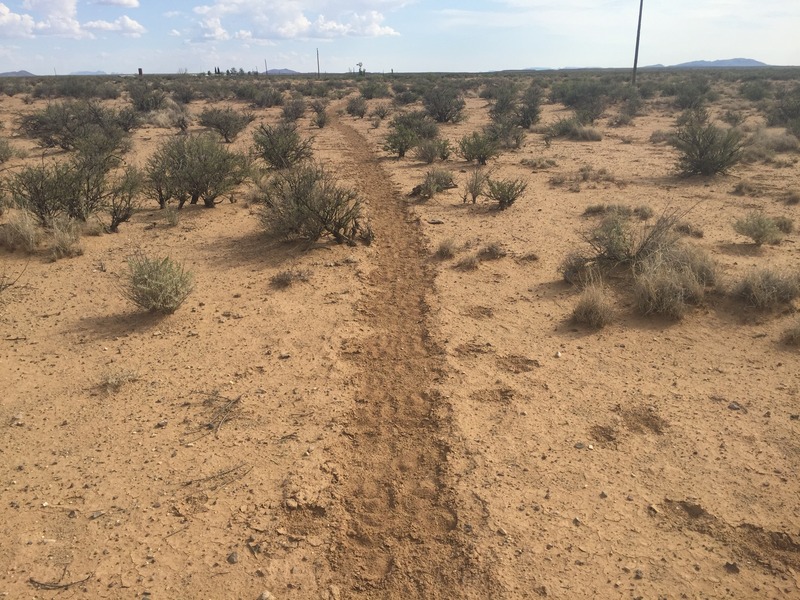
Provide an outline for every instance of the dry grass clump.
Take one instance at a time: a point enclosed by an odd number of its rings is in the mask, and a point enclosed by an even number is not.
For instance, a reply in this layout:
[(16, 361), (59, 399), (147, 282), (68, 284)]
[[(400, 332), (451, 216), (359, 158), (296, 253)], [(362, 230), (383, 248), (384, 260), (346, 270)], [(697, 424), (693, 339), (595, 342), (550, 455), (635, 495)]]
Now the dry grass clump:
[(800, 346), (800, 321), (797, 321), (785, 331), (782, 336), (782, 341), (787, 345), (798, 347)]
[(474, 254), (466, 256), (457, 262), (454, 266), (454, 268), (463, 271), (469, 271), (476, 270), (480, 263), (480, 258)]
[(173, 314), (193, 290), (193, 275), (182, 266), (168, 258), (150, 258), (142, 253), (138, 253), (128, 259), (128, 277), (122, 288), (122, 292), (125, 297), (142, 309), (163, 314)]
[(783, 201), (788, 205), (795, 205), (800, 204), (800, 193), (796, 190), (792, 190), (785, 193), (783, 197)]
[(704, 231), (700, 228), (686, 221), (680, 221), (674, 226), (674, 230), (678, 233), (682, 235), (697, 238), (704, 238)]
[(434, 257), (440, 260), (446, 260), (451, 259), (455, 256), (457, 249), (456, 242), (451, 238), (447, 238), (439, 243), (435, 252), (434, 253)]
[(584, 288), (571, 315), (572, 321), (578, 324), (586, 325), (596, 329), (600, 329), (614, 321), (614, 309), (605, 289), (601, 284), (595, 283)]
[(776, 244), (780, 242), (782, 238), (781, 230), (775, 220), (767, 216), (763, 212), (757, 211), (752, 211), (742, 218), (735, 221), (733, 225), (734, 230), (741, 235), (751, 238), (756, 245), (760, 246), (765, 243), (770, 244)]
[(557, 161), (548, 158), (538, 157), (536, 158), (528, 159), (524, 159), (520, 161), (521, 165), (528, 167), (534, 170), (545, 170), (557, 166)]
[(309, 280), (311, 275), (310, 271), (304, 270), (285, 270), (273, 275), (270, 279), (271, 286), (277, 289), (285, 289), (297, 282), (305, 282)]
[(780, 304), (791, 302), (800, 295), (800, 276), (797, 272), (783, 271), (767, 268), (748, 271), (741, 281), (736, 284), (732, 290), (732, 294), (749, 305), (761, 309), (772, 308)]
[(56, 261), (62, 258), (69, 258), (82, 255), (84, 251), (80, 242), (81, 232), (81, 227), (79, 223), (72, 219), (64, 218), (57, 218), (52, 221), (50, 229), (52, 237), (52, 242), (50, 250), (51, 260)]
[(477, 200), (484, 192), (489, 176), (487, 172), (480, 168), (480, 166), (477, 166), (470, 170), (465, 181), (462, 199), (465, 204), (469, 197), (474, 205)]
[(614, 213), (626, 218), (629, 217), (637, 211), (628, 206), (619, 204), (607, 204), (601, 203), (588, 206), (583, 212), (583, 216), (591, 217), (592, 216), (602, 216), (610, 213)]
[(773, 220), (776, 226), (781, 233), (786, 234), (791, 234), (794, 230), (794, 224), (792, 219), (784, 216), (774, 217)]
[(624, 187), (625, 183), (619, 180), (605, 168), (596, 169), (589, 165), (584, 165), (578, 169), (578, 171), (572, 174), (557, 174), (550, 178), (550, 185), (557, 186), (569, 184), (570, 191), (580, 191), (580, 185), (585, 183), (596, 184), (600, 183), (609, 184), (613, 183), (619, 187)]
[(640, 220), (645, 221), (649, 220), (653, 217), (655, 213), (653, 209), (649, 206), (645, 205), (640, 205), (633, 209), (633, 214), (637, 216)]
[(507, 256), (507, 252), (499, 242), (491, 242), (479, 250), (478, 257), (482, 260), (497, 260)]
[(558, 268), (559, 273), (565, 282), (581, 287), (587, 286), (599, 279), (598, 267), (594, 259), (579, 251), (572, 251), (562, 260)]
[(0, 226), (0, 245), (11, 251), (20, 250), (29, 253), (34, 253), (42, 237), (42, 231), (38, 225), (38, 218), (30, 212), (25, 210), (18, 210), (9, 216), (8, 220), (4, 225)]
[(453, 174), (449, 169), (435, 167), (427, 171), (423, 182), (412, 190), (412, 196), (417, 196), (423, 199), (429, 199), (439, 192), (457, 187), (454, 181)]
[(763, 195), (763, 187), (746, 179), (743, 179), (735, 185), (731, 193), (738, 196), (744, 196), (757, 197)]
[(705, 251), (697, 247), (676, 243), (649, 254), (646, 258), (637, 264), (634, 270), (634, 296), (637, 308), (644, 314), (660, 314), (678, 319), (684, 316), (690, 305), (697, 305), (702, 301), (707, 287), (717, 283), (717, 266)]

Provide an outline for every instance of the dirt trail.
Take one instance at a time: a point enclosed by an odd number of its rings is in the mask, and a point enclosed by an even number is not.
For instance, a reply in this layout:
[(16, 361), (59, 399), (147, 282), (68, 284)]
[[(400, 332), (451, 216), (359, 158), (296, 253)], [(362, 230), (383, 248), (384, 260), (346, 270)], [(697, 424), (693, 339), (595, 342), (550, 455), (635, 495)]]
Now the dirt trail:
[(347, 152), (354, 163), (360, 165), (358, 187), (370, 201), (372, 224), (377, 236), (377, 263), (369, 279), (370, 292), (361, 310), (372, 333), (357, 358), (363, 379), (349, 430), (354, 440), (348, 458), (342, 495), (349, 521), (334, 545), (330, 563), (345, 590), (354, 597), (377, 598), (456, 598), (483, 597), (496, 587), (473, 561), (460, 529), (451, 490), (446, 487), (445, 476), (448, 448), (446, 419), (435, 392), (436, 379), (442, 376), (444, 364), (429, 338), (426, 297), (432, 293), (433, 275), (425, 262), (425, 254), (418, 225), (411, 218), (399, 193), (362, 136), (347, 124), (336, 121), (335, 125), (347, 141)]

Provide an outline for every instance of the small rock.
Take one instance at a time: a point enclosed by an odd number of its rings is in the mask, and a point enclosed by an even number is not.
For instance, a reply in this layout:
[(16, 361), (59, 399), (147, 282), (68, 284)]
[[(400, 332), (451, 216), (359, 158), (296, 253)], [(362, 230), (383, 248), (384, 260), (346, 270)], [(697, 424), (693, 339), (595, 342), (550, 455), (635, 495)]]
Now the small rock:
[(600, 497), (602, 499), (606, 499), (608, 496), (606, 492), (602, 491), (601, 490)]
[(436, 225), (444, 224), (444, 221), (440, 219), (430, 219), (427, 221), (429, 224)]
[(648, 508), (648, 511), (654, 514), (658, 514), (660, 512), (656, 506), (652, 504), (649, 504), (647, 508)]
[(328, 600), (340, 600), (341, 598), (341, 592), (339, 587), (335, 585), (331, 585), (329, 589), (329, 596)]
[(155, 427), (161, 429), (161, 428), (165, 428), (167, 426), (168, 422), (166, 419), (163, 419), (156, 424)]
[(574, 526), (579, 526), (582, 524), (580, 520), (576, 517), (577, 518), (574, 518), (572, 522)]
[(558, 350), (555, 354), (556, 359), (557, 358), (561, 358), (562, 357), (562, 353), (559, 351)]
[(234, 551), (227, 556), (227, 562), (230, 564), (237, 564), (238, 562), (238, 552)]
[(287, 352), (280, 352), (278, 356), (279, 359), (284, 360), (289, 359), (291, 355)]
[(732, 402), (728, 405), (728, 409), (735, 411), (737, 411), (741, 410), (741, 406), (737, 403), (736, 402)]
[(642, 570), (638, 569), (637, 569), (634, 574), (634, 579), (639, 580), (643, 579), (644, 575)]
[(498, 528), (497, 530), (497, 534), (504, 537), (508, 535), (505, 529), (503, 528)]
[(270, 592), (266, 590), (259, 595), (257, 600), (274, 600), (274, 595)]
[(726, 562), (724, 566), (724, 569), (729, 573), (733, 574), (737, 574), (740, 572), (740, 568), (739, 568), (737, 563)]
[(574, 447), (579, 450), (584, 448), (585, 446), (583, 442), (578, 442), (574, 444)]
[(287, 509), (292, 510), (294, 510), (298, 508), (298, 503), (294, 498), (290, 498), (285, 501), (285, 505)]
[(791, 415), (790, 416), (790, 420), (800, 420), (800, 414), (793, 414)]

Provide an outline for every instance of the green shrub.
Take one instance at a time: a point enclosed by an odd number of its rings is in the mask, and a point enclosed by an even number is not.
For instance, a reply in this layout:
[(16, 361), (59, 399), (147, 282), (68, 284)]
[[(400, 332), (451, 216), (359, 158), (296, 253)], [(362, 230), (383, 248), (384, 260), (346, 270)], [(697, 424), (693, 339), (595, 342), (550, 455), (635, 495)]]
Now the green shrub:
[(739, 89), (741, 95), (748, 100), (756, 102), (763, 100), (771, 93), (771, 82), (764, 80), (753, 80), (742, 83)]
[(544, 99), (544, 92), (538, 82), (533, 81), (523, 94), (520, 105), (517, 109), (517, 114), (519, 125), (526, 129), (539, 122), (541, 115), (541, 105)]
[(396, 115), (390, 123), (390, 127), (396, 129), (404, 128), (412, 132), (419, 140), (436, 139), (439, 135), (439, 130), (437, 124), (423, 111), (414, 111)]
[(591, 284), (584, 288), (571, 315), (571, 320), (575, 323), (588, 326), (596, 329), (600, 329), (613, 322), (614, 316), (614, 309), (606, 291), (602, 285), (598, 284)]
[(461, 119), (465, 103), (459, 92), (456, 88), (445, 85), (436, 85), (429, 89), (423, 96), (423, 105), (430, 116), (438, 123), (456, 122)]
[(451, 151), (449, 141), (442, 139), (434, 139), (432, 140), (423, 140), (418, 143), (414, 149), (414, 157), (428, 164), (432, 163), (438, 159), (444, 161), (449, 157)]
[(385, 82), (375, 79), (371, 79), (360, 86), (360, 94), (367, 100), (378, 98), (388, 98), (391, 94), (389, 91), (388, 86)]
[(312, 154), (312, 139), (301, 139), (294, 124), (290, 123), (282, 123), (274, 126), (261, 124), (254, 133), (253, 137), (256, 148), (256, 154), (270, 166), (276, 169), (282, 169), (289, 168), (301, 161), (311, 158)]
[(484, 128), (484, 132), (497, 146), (509, 149), (518, 149), (522, 147), (525, 137), (525, 131), (518, 123), (515, 116), (508, 116), (504, 117), (499, 117)]
[(205, 207), (210, 208), (215, 206), (219, 197), (229, 192), (244, 181), (249, 173), (249, 162), (244, 155), (228, 151), (224, 146), (220, 145), (215, 137), (209, 134), (203, 134), (172, 138), (165, 141), (148, 160), (145, 172), (144, 192), (150, 197), (158, 201), (161, 208), (166, 208), (168, 202), (173, 199), (178, 200), (178, 208), (182, 208), (187, 200), (196, 205), (201, 199)]
[(14, 155), (14, 151), (7, 139), (0, 139), (0, 164), (4, 163), (11, 159)]
[(771, 308), (781, 304), (790, 302), (800, 296), (800, 276), (797, 272), (781, 271), (766, 268), (748, 272), (739, 283), (735, 285), (732, 291), (733, 295), (750, 305), (760, 309)]
[(43, 163), (38, 165), (24, 167), (12, 177), (8, 185), (13, 200), (16, 205), (34, 215), (42, 226), (46, 226), (57, 216), (65, 211), (65, 199), (71, 199), (77, 197), (77, 184), (72, 167), (66, 163), (54, 163), (50, 165)]
[(768, 217), (759, 211), (752, 211), (742, 218), (735, 221), (733, 226), (735, 231), (741, 235), (751, 238), (756, 245), (759, 246), (765, 243), (772, 244), (777, 243), (782, 239), (781, 231), (776, 223), (772, 218)]
[(150, 258), (142, 253), (138, 253), (128, 259), (128, 277), (122, 288), (123, 295), (137, 306), (147, 311), (168, 314), (174, 313), (186, 299), (193, 289), (193, 275), (182, 266), (168, 258)]
[(546, 129), (546, 141), (553, 138), (566, 138), (573, 141), (602, 141), (602, 135), (597, 130), (584, 126), (578, 119), (574, 118), (561, 118)]
[(200, 116), (200, 125), (211, 128), (215, 130), (222, 136), (226, 143), (231, 143), (255, 118), (252, 113), (241, 113), (231, 108), (219, 109), (221, 108), (205, 108)]
[(678, 83), (675, 103), (678, 108), (683, 110), (690, 109), (697, 109), (701, 108), (708, 98), (710, 90), (710, 85), (706, 78), (699, 76), (693, 76)]
[(277, 173), (262, 190), (264, 195), (260, 218), (263, 226), (271, 234), (286, 238), (299, 238), (314, 242), (328, 234), (340, 243), (354, 244), (358, 238), (368, 242), (372, 239), (371, 230), (362, 224), (362, 204), (356, 192), (339, 186), (335, 178), (320, 165), (305, 163)]
[(143, 185), (143, 175), (134, 167), (126, 167), (123, 173), (112, 186), (107, 201), (107, 205), (110, 221), (108, 232), (117, 233), (119, 225), (130, 220), (138, 206), (137, 199)]
[(486, 165), (488, 160), (499, 154), (499, 149), (496, 141), (491, 138), (488, 134), (479, 132), (473, 132), (472, 134), (462, 137), (459, 143), (459, 153), (468, 162), (476, 161), (480, 165)]
[(737, 130), (731, 129), (724, 131), (709, 122), (705, 112), (700, 111), (692, 114), (685, 124), (679, 127), (671, 141), (679, 152), (677, 167), (683, 176), (725, 174), (740, 160), (742, 151), (742, 136)]
[(142, 80), (136, 80), (128, 85), (128, 91), (132, 105), (137, 112), (146, 112), (155, 111), (163, 108), (167, 96), (166, 92), (153, 86)]
[(423, 183), (415, 187), (412, 195), (420, 197), (424, 199), (428, 199), (432, 197), (436, 194), (446, 189), (450, 189), (457, 187), (454, 181), (452, 172), (446, 169), (440, 168), (433, 168), (426, 172)]
[(487, 185), (486, 196), (492, 200), (497, 201), (499, 205), (499, 209), (503, 210), (511, 206), (525, 191), (527, 187), (527, 183), (519, 179), (494, 179), (487, 177), (486, 181)]
[(375, 106), (371, 112), (371, 116), (376, 117), (382, 121), (387, 118), (391, 111), (390, 106), (386, 103), (382, 103)]
[(106, 147), (116, 150), (121, 147), (126, 131), (130, 131), (136, 124), (127, 112), (119, 112), (102, 107), (99, 103), (91, 101), (67, 101), (50, 104), (45, 108), (22, 116), (20, 120), (21, 129), (26, 136), (37, 140), (42, 147), (49, 148), (58, 147), (65, 150), (72, 150), (82, 143), (99, 143)]
[(284, 103), (282, 109), (282, 119), (286, 122), (294, 122), (302, 118), (305, 113), (306, 107), (306, 101), (300, 96), (293, 96), (289, 101)]
[(264, 87), (266, 88), (257, 89), (250, 100), (253, 107), (256, 108), (269, 108), (283, 105), (284, 101), (284, 97), (282, 92), (272, 87)]
[(468, 172), (465, 184), (465, 188), (462, 197), (463, 202), (466, 203), (469, 197), (474, 205), (475, 204), (479, 196), (483, 194), (485, 190), (488, 178), (488, 174), (483, 171), (480, 167), (475, 167)]
[(385, 139), (383, 149), (390, 153), (397, 154), (398, 158), (404, 158), (405, 154), (417, 145), (419, 138), (413, 131), (403, 126), (394, 127), (387, 135)]
[(348, 115), (355, 117), (362, 118), (367, 114), (368, 107), (366, 99), (360, 95), (358, 96), (353, 96), (348, 99), (345, 109)]

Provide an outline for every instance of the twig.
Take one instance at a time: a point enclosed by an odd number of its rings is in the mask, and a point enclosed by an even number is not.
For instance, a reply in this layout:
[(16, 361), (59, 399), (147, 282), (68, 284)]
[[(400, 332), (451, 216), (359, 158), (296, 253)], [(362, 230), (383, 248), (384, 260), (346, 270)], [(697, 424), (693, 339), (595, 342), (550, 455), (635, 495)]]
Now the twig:
[(25, 341), (29, 338), (23, 336), (19, 336), (17, 337), (8, 337), (4, 338), (4, 341)]
[(166, 535), (163, 539), (166, 539), (175, 535), (181, 532), (186, 531), (189, 527), (189, 525), (186, 525), (186, 526), (171, 533)]
[(225, 405), (215, 410), (210, 420), (194, 430), (190, 432), (188, 440), (193, 442), (201, 439), (213, 431), (216, 437), (218, 437), (219, 430), (224, 423), (229, 420), (229, 416), (236, 404), (242, 400), (242, 394), (233, 399), (223, 397), (216, 393), (211, 394), (203, 392), (197, 392), (203, 394), (212, 399), (220, 399), (228, 401)]
[(29, 583), (38, 589), (53, 590), (67, 589), (75, 585), (79, 585), (88, 581), (95, 573), (90, 573), (87, 577), (81, 580), (67, 583), (47, 582), (41, 582), (29, 577)]
[[(218, 472), (212, 475), (205, 477), (191, 480), (184, 482), (183, 486), (188, 486), (196, 483), (200, 483), (220, 478), (224, 476), (232, 473), (248, 465), (245, 463), (241, 463), (231, 468)], [(242, 477), (246, 472), (241, 475)], [(247, 472), (249, 472), (249, 468)]]

